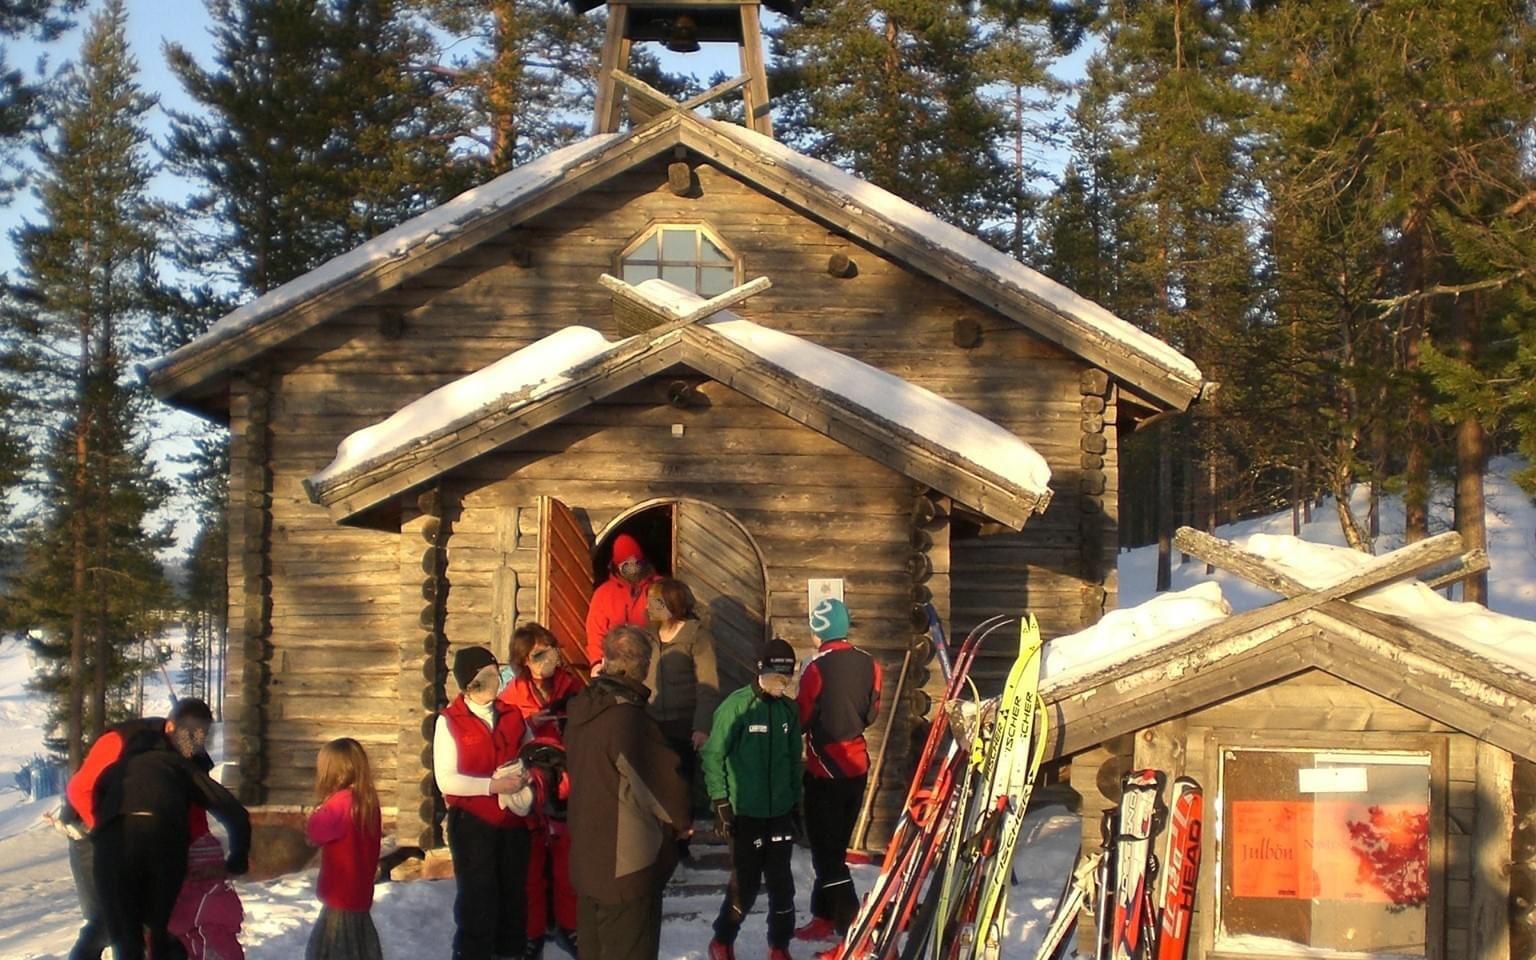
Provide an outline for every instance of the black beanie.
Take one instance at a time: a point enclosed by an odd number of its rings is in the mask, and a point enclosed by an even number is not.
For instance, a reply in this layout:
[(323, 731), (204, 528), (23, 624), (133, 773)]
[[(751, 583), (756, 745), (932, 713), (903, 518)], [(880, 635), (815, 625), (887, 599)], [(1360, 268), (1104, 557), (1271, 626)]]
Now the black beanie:
[(497, 663), (496, 656), (487, 648), (480, 645), (459, 649), (455, 655), (452, 670), (459, 689), (464, 690), (485, 667)]
[(764, 647), (759, 673), (775, 673), (787, 676), (793, 676), (797, 663), (797, 658), (794, 650), (788, 642), (775, 635)]

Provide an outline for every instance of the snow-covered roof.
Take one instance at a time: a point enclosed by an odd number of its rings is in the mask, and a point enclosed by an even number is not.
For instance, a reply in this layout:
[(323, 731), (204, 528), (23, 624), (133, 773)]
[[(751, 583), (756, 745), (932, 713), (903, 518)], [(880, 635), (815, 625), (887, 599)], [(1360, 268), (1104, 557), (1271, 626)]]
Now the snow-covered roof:
[(435, 208), (413, 218), (253, 300), (221, 318), (203, 334), (178, 350), (142, 365), (149, 375), (187, 356), (201, 352), (313, 298), (338, 284), (390, 262), (406, 258), (422, 247), (456, 234), (467, 226), (512, 205), (543, 188), (560, 180), (567, 171), (596, 155), (623, 135), (617, 133), (597, 135), (550, 153), (465, 192)]
[(886, 190), (823, 161), (801, 154), (784, 144), (746, 127), (725, 121), (704, 120), (717, 133), (752, 149), (783, 169), (793, 171), (840, 198), (849, 212), (870, 214), (894, 224), (935, 246), (944, 248), (1013, 291), (1076, 323), (1087, 336), (1141, 355), (1195, 385), (1202, 381), (1202, 373), (1194, 362), (1173, 347), (985, 242)]
[[(966, 461), (1012, 481), (1038, 495), (1048, 497), (1051, 472), (1046, 460), (1025, 441), (991, 420), (923, 388), (849, 356), (800, 338), (747, 321), (725, 310), (702, 323), (705, 328), (719, 334), (764, 361), (849, 402), (890, 423), (906, 429)], [(636, 291), (674, 315), (682, 315), (705, 302), (702, 297), (666, 281), (654, 278), (637, 285)]]
[(1198, 367), (1175, 349), (972, 236), (884, 190), (743, 127), (679, 112), (626, 132), (594, 136), (518, 168), (396, 228), (235, 310), (190, 344), (139, 368), (159, 396), (188, 398), (234, 366), (429, 267), (477, 231), (510, 227), (539, 208), (540, 198), (577, 179), (592, 185), (678, 145), (697, 150), (740, 177), (797, 204), (813, 197), (819, 208), (874, 246), (983, 302), (1111, 373), (1146, 399), (1182, 407), (1199, 395), (1204, 384)]
[(576, 370), (590, 366), (634, 338), (608, 341), (598, 330), (573, 325), (541, 339), (477, 371), (433, 391), (408, 404), (384, 420), (344, 437), (332, 462), (309, 479), (320, 486), (340, 476), (388, 458), (476, 418), (493, 409), (507, 409), (543, 396), (571, 382)]
[[(1211, 580), (1182, 591), (1161, 594), (1138, 606), (1113, 611), (1088, 630), (1051, 640), (1047, 648), (1041, 679), (1066, 687), (1076, 679), (1145, 658), (1230, 616), (1233, 609), (1224, 596), (1220, 584)], [(1495, 612), (1476, 604), (1453, 601), (1417, 580), (1405, 580), (1372, 589), (1350, 598), (1350, 604), (1409, 623), (1411, 628), (1443, 641), (1529, 683), (1536, 684), (1536, 622)], [(1310, 542), (1286, 535), (1257, 534), (1235, 542), (1243, 550), (1269, 560), (1273, 566), (1309, 588), (1319, 588), (1348, 578), (1378, 559), (1348, 548)]]
[[(406, 405), (388, 419), (345, 437), (331, 463), (306, 482), (312, 498), (331, 507), (347, 495), (342, 491), (380, 482), (399, 464), (419, 465), (456, 443), (460, 449), (433, 462), (442, 471), (487, 449), (482, 441), (462, 446), (465, 439), (514, 419), (526, 425), (525, 411), (582, 386), (583, 403), (602, 399), (591, 383), (624, 371), (629, 376), (642, 358), (676, 350), (676, 362), (695, 364), (750, 394), (753, 386), (730, 378), (748, 366), (775, 372), (773, 382), (799, 393), (807, 405), (823, 410), (823, 419), (874, 426), (888, 442), (923, 450), (928, 460), (972, 479), (995, 498), (1017, 504), (1009, 507), (948, 489), (959, 500), (1020, 526), (1024, 515), (1043, 510), (1050, 499), (1050, 467), (1027, 442), (975, 412), (861, 361), (797, 337), (765, 328), (725, 310), (691, 325), (665, 327), (648, 340), (644, 335), (609, 342), (596, 329), (567, 327)], [(682, 317), (705, 302), (703, 298), (659, 279), (629, 289), (663, 319)], [(341, 511), (349, 517), (378, 499), (358, 498)], [(717, 362), (726, 353), (729, 364)], [(907, 462), (906, 469), (924, 469)]]

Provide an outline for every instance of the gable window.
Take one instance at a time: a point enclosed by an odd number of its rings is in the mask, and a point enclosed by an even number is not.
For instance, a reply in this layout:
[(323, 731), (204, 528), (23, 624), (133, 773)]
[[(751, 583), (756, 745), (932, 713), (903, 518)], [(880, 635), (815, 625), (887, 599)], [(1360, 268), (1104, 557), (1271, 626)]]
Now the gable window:
[(626, 283), (635, 284), (658, 277), (705, 297), (711, 297), (727, 291), (737, 284), (737, 265), (735, 257), (721, 239), (706, 227), (696, 224), (663, 224), (652, 227), (627, 246), (620, 258), (621, 277)]
[(1327, 751), (1278, 749), (1223, 749), (1221, 755), (1221, 801), (1217, 951), (1281, 956), (1414, 958), (1427, 956), (1431, 866), (1431, 756), (1426, 752)]

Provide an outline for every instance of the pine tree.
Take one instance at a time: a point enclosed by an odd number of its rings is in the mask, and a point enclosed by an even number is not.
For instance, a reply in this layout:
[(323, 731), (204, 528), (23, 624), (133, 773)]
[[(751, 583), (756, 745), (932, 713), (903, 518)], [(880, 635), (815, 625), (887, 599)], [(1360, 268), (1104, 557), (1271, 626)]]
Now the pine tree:
[(261, 294), (442, 200), (464, 182), (451, 154), (454, 120), (436, 93), (437, 80), (423, 58), (429, 42), (394, 0), (208, 0), (214, 39), (214, 68), (203, 68), (186, 49), (172, 44), (167, 53), (171, 69), (200, 110), (174, 114), (167, 154), (171, 167), (201, 187), (185, 209), (198, 229), (182, 247), (178, 259), (193, 270), (232, 281), (244, 294)]
[[(1243, 148), (1245, 107), (1234, 66), (1241, 43), (1241, 3), (1113, 0), (1102, 15), (1110, 89), (1125, 143), (1115, 152), (1117, 166), (1128, 173), (1125, 202), (1132, 212), (1126, 226), (1122, 315), (1190, 354), (1209, 380), (1225, 381), (1247, 348), (1246, 327), (1252, 315), (1254, 261), (1242, 212), (1252, 189)], [(1174, 515), (1209, 527), (1230, 492), (1220, 474), (1234, 470), (1228, 452), (1233, 444), (1225, 428), (1242, 421), (1240, 398), (1226, 390), (1199, 406), (1196, 421), (1176, 431), (1167, 424), (1156, 443), (1159, 546), (1158, 589), (1167, 588)], [(1182, 460), (1181, 503), (1176, 502), (1172, 459)]]
[[(139, 427), (146, 420), (147, 400), (126, 385), (127, 363), (145, 349), (145, 307), (153, 285), (160, 215), (147, 193), (152, 170), (143, 118), (154, 104), (136, 85), (136, 64), (127, 51), (123, 0), (110, 0), (93, 19), (82, 43), (79, 66), (63, 76), (52, 110), (57, 132), (39, 151), (38, 196), (44, 223), (23, 225), (15, 237), (37, 337), (30, 350), (39, 374), (33, 395), (54, 420), (43, 442), (42, 516), (24, 537), (24, 564), (11, 592), (12, 620), (34, 633), (36, 650), (52, 663), (36, 682), (54, 697), (54, 719), (64, 726), (63, 745), (73, 765), (79, 762), (85, 730), (100, 731), (112, 718), (132, 647), (155, 630), (169, 594), (154, 552), (168, 543), (165, 532), (147, 533), (143, 524), (164, 498), (165, 486), (155, 477)], [(91, 687), (87, 718), (86, 678)]]
[(414, 0), (414, 4), (444, 34), (448, 51), (473, 51), (450, 58), (439, 54), (437, 70), (450, 81), (449, 98), (461, 109), (459, 134), (479, 143), (484, 164), (480, 175), (486, 179), (584, 136), (591, 115), (603, 26), (602, 17), (577, 15), (564, 0)]
[(6, 41), (27, 36), (41, 42), (54, 40), (71, 25), (67, 15), (79, 7), (82, 0), (0, 0), (0, 173), (0, 205), (8, 202), (20, 179), (10, 173), (21, 168), (15, 161), (15, 149), (27, 133), (35, 129), (42, 101), (41, 88), (35, 81), (29, 81), (23, 71), (8, 64)]
[(1008, 139), (1007, 117), (983, 93), (990, 79), (981, 58), (986, 43), (978, 21), (959, 0), (849, 0), (808, 6), (800, 23), (790, 23), (773, 35), (775, 108), (781, 138), (807, 153), (840, 166), (969, 231), (979, 233), (997, 220), (996, 183), (1016, 182), (998, 153), (998, 143)]

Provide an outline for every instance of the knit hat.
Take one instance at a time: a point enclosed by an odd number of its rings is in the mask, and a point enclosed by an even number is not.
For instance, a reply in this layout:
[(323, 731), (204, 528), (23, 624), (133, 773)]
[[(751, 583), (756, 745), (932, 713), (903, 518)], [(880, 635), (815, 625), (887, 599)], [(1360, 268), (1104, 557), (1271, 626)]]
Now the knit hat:
[(620, 533), (614, 540), (612, 550), (612, 563), (616, 566), (628, 560), (645, 560), (644, 552), (639, 543), (634, 537), (627, 533)]
[(456, 681), (460, 690), (466, 689), (484, 667), (497, 664), (496, 656), (488, 648), (481, 646), (472, 646), (460, 649), (455, 654), (452, 670)]
[(788, 642), (779, 637), (775, 636), (766, 643), (759, 667), (759, 674), (776, 674), (791, 676), (795, 673), (797, 662), (795, 651)]
[(820, 642), (846, 638), (849, 631), (849, 614), (843, 601), (835, 598), (826, 598), (817, 604), (810, 614), (809, 621), (812, 629)]

